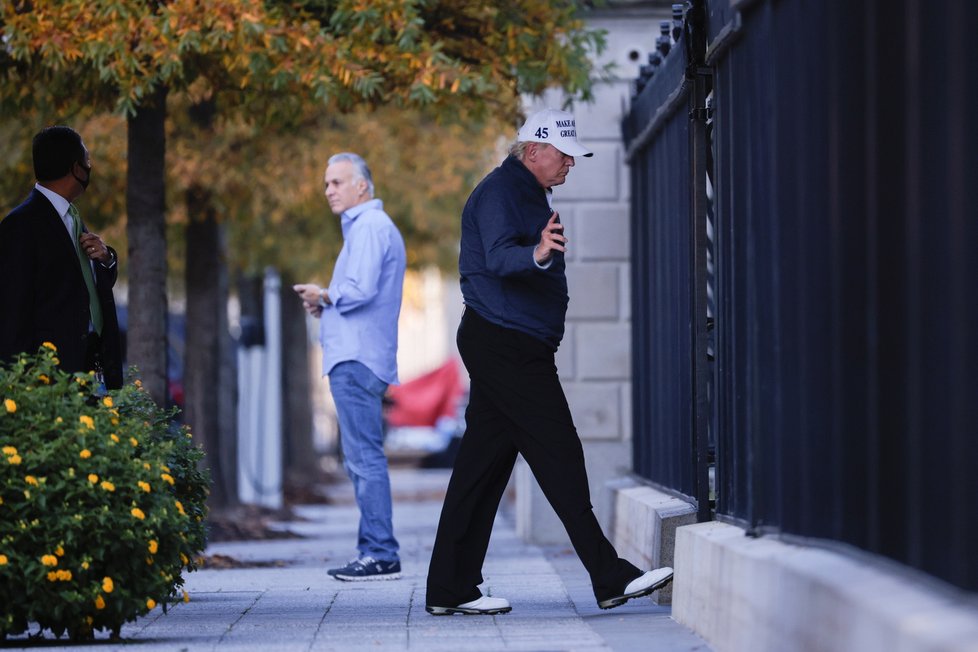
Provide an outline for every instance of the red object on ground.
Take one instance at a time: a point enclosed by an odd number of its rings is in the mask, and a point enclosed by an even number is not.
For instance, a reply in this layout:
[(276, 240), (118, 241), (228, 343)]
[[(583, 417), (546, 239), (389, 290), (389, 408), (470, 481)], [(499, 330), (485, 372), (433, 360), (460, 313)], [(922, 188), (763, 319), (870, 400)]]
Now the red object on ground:
[(461, 384), (458, 361), (451, 359), (439, 367), (423, 375), (404, 383), (389, 387), (388, 396), (393, 403), (385, 415), (390, 426), (434, 426), (439, 418), (445, 416), (454, 418), (457, 413), (457, 404), (464, 390)]

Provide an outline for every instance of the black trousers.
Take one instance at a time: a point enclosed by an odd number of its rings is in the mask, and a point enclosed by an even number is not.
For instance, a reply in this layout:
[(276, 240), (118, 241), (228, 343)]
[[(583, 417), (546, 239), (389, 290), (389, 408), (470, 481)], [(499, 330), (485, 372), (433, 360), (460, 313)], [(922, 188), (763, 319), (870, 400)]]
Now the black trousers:
[(466, 413), (466, 431), (462, 439), (443, 506), (427, 578), (427, 605), (452, 606), (480, 598), (481, 571), (499, 502), (510, 477), (518, 453), (522, 454), (564, 527), (591, 580), (595, 596), (599, 601), (620, 595), (628, 582), (642, 574), (634, 565), (620, 558), (604, 535), (592, 510), (583, 452), (557, 373), (552, 349), (542, 341), (518, 331), (494, 325), (467, 308), (457, 333), (458, 348), (471, 379), (470, 398)]

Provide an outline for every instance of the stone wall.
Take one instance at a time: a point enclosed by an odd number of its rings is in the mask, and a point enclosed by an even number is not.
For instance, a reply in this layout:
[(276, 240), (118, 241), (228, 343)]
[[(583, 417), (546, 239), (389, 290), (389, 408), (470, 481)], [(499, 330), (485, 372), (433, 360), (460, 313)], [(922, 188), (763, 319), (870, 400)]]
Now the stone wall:
[[(554, 208), (559, 211), (569, 242), (566, 256), (570, 302), (565, 338), (557, 354), (558, 369), (586, 455), (592, 499), (599, 519), (608, 532), (612, 515), (610, 501), (602, 499), (602, 489), (608, 480), (629, 472), (631, 465), (631, 358), (629, 256), (629, 172), (624, 160), (620, 124), (629, 101), (630, 85), (649, 52), (653, 50), (659, 21), (668, 17), (667, 8), (611, 7), (589, 21), (589, 26), (606, 30), (608, 47), (597, 63), (615, 62), (615, 79), (597, 88), (593, 104), (578, 104), (573, 108), (580, 140), (595, 153), (591, 158), (579, 157), (565, 184), (554, 189)], [(514, 475), (517, 497), (517, 531), (525, 540), (545, 544), (566, 544), (567, 536), (522, 459)], [(556, 93), (527, 103), (527, 113), (549, 106), (560, 109), (564, 99)]]

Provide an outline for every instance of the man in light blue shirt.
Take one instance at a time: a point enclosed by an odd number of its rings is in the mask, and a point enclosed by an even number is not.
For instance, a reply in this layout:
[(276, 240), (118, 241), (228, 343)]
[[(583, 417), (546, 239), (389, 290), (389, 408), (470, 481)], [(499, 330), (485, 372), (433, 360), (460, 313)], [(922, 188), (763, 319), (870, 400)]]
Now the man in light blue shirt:
[(387, 463), (383, 448), (382, 399), (389, 384), (398, 382), (396, 360), (398, 320), (406, 262), (405, 244), (396, 226), (383, 209), (382, 200), (373, 198), (374, 186), (369, 168), (360, 156), (344, 152), (330, 157), (324, 178), (325, 195), (332, 211), (340, 216), (344, 243), (327, 288), (312, 284), (294, 285), (308, 313), (320, 318), (320, 337), (323, 348), (323, 373), (328, 376), (337, 413), (344, 465), (353, 484), (360, 513), (358, 557), (342, 568), (329, 569), (329, 574), (342, 582), (400, 578), (398, 543), (393, 535), (391, 494)]

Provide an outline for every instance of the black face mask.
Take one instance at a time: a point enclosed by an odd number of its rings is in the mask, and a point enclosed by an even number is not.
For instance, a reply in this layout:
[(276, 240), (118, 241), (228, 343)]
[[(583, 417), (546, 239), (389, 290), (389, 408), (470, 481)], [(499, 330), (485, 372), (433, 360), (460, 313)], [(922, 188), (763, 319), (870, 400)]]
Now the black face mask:
[(79, 164), (86, 172), (86, 178), (83, 180), (76, 175), (72, 168), (72, 175), (79, 183), (85, 190), (88, 187), (91, 179), (91, 167), (86, 167), (83, 163), (79, 162)]

